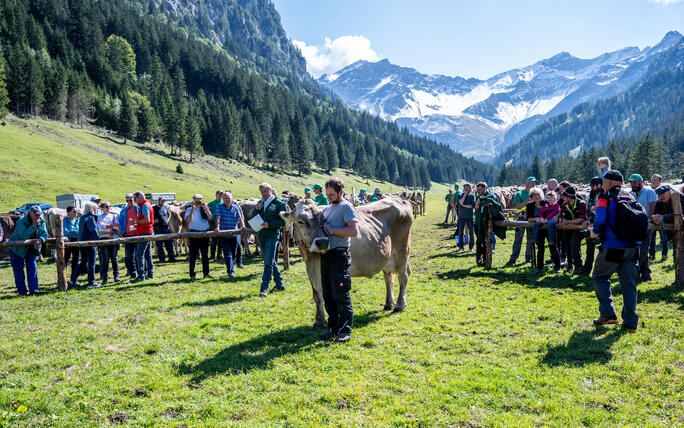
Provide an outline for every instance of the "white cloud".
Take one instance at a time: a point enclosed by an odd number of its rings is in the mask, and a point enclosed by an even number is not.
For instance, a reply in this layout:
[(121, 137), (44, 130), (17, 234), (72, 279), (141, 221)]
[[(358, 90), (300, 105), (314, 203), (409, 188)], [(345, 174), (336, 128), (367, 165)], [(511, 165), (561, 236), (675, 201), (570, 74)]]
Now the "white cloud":
[(684, 0), (649, 0), (649, 2), (654, 3), (662, 4), (664, 5), (668, 5), (680, 2)]
[(324, 45), (307, 45), (305, 42), (296, 40), (292, 43), (299, 48), (307, 62), (307, 69), (316, 78), (324, 74), (334, 73), (340, 69), (359, 60), (376, 61), (382, 59), (371, 47), (371, 42), (365, 37), (361, 35), (357, 36), (342, 36), (334, 40), (325, 37)]

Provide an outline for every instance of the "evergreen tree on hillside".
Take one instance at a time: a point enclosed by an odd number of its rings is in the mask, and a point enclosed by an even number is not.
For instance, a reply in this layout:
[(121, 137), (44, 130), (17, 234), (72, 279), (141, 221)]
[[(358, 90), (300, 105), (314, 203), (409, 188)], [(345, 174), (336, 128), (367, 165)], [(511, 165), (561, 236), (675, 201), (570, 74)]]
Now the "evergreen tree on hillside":
[(329, 174), (337, 168), (339, 164), (339, 160), (337, 152), (337, 145), (334, 137), (332, 133), (328, 132), (324, 138), (323, 143), (326, 151), (327, 159), (327, 163), (325, 167), (327, 173)]
[(7, 89), (6, 78), (6, 71), (5, 73), (6, 63), (3, 54), (2, 50), (2, 46), (0, 44), (0, 121), (4, 118), (8, 112), (9, 97)]
[(105, 53), (110, 66), (117, 73), (121, 76), (127, 79), (129, 83), (135, 81), (136, 77), (136, 56), (131, 46), (126, 39), (123, 38), (116, 35), (109, 35), (105, 44)]
[(544, 180), (544, 168), (540, 159), (539, 156), (535, 156), (529, 171), (530, 175), (534, 177), (539, 181), (537, 182), (543, 182)]
[(311, 174), (311, 164), (313, 155), (313, 151), (308, 136), (304, 121), (298, 114), (291, 125), (294, 151), (292, 152), (293, 156), (294, 166), (297, 170), (300, 176), (303, 174)]
[(192, 162), (195, 155), (202, 153), (201, 140), (201, 135), (199, 125), (199, 119), (193, 115), (188, 115), (185, 121), (185, 134), (186, 138), (185, 149), (189, 152), (190, 156), (190, 162)]
[(127, 91), (124, 91), (121, 101), (121, 106), (119, 114), (119, 126), (118, 130), (121, 135), (127, 139), (132, 139), (136, 137), (138, 130), (138, 121), (136, 117), (135, 110), (130, 97)]

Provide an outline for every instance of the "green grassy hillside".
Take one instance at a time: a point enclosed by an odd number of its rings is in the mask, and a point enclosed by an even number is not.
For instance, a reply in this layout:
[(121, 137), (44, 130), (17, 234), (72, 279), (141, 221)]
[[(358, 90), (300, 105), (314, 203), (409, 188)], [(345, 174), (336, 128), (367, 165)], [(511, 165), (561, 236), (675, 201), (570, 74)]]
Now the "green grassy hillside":
[[(305, 177), (271, 173), (245, 164), (209, 156), (200, 157), (192, 163), (169, 156), (166, 147), (160, 144), (141, 144), (129, 141), (125, 145), (122, 139), (106, 134), (102, 130), (73, 128), (58, 122), (37, 119), (25, 120), (10, 116), (5, 127), (0, 127), (0, 175), (0, 212), (6, 212), (26, 202), (48, 202), (54, 204), (56, 195), (68, 193), (96, 194), (115, 203), (122, 202), (125, 193), (140, 189), (149, 192), (176, 192), (178, 200), (189, 200), (194, 193), (201, 193), (210, 200), (217, 189), (232, 189), (237, 198), (258, 197), (258, 183), (268, 181), (279, 191), (288, 190), (302, 195), (305, 186), (318, 182), (322, 184), (328, 175), (318, 173)], [(366, 180), (338, 169), (335, 173), (344, 179), (348, 190), (379, 186), (386, 191), (390, 189), (390, 184)], [(183, 167), (184, 174), (175, 173), (179, 160)], [(446, 187), (436, 186), (435, 191), (445, 191)], [(392, 191), (400, 188), (392, 184)]]

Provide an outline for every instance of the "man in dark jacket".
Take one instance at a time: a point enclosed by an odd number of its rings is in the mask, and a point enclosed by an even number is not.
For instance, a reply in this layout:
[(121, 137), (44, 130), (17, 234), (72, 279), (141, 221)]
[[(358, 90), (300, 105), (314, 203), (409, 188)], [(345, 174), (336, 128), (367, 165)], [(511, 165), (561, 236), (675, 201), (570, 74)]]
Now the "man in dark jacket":
[(623, 177), (619, 171), (611, 170), (604, 175), (602, 187), (608, 191), (601, 194), (598, 200), (591, 238), (601, 238), (601, 246), (595, 262), (593, 276), (596, 296), (599, 302), (600, 317), (593, 321), (595, 325), (618, 324), (617, 317), (612, 296), (610, 277), (617, 271), (623, 295), (623, 307), (622, 311), (623, 329), (634, 332), (638, 326), (639, 317), (636, 312), (637, 296), (637, 283), (639, 272), (639, 242), (628, 243), (618, 239), (614, 231), (617, 217), (617, 197), (632, 197), (628, 194), (621, 192)]
[[(153, 229), (155, 235), (161, 235), (170, 233), (168, 222), (169, 222), (170, 213), (169, 209), (165, 204), (165, 198), (161, 197), (157, 202), (153, 208), (154, 214), (154, 225)], [(168, 256), (169, 262), (174, 263), (176, 260), (173, 245), (173, 240), (166, 240), (164, 241), (156, 241), (157, 254), (160, 262), (164, 263), (166, 259), (165, 250)]]
[[(562, 195), (564, 203), (561, 207), (561, 225), (580, 225), (586, 221), (587, 217), (587, 206), (586, 202), (579, 198), (574, 187), (570, 186), (564, 190)], [(585, 274), (583, 266), (580, 246), (583, 238), (581, 231), (577, 230), (564, 230), (565, 242), (567, 247), (568, 261), (568, 271), (571, 267), (571, 262), (574, 267), (574, 275), (581, 275)]]
[(277, 251), (279, 246), (281, 230), (286, 223), (280, 216), (280, 212), (287, 211), (285, 204), (277, 197), (272, 187), (267, 183), (263, 183), (259, 186), (259, 190), (262, 196), (254, 211), (254, 216), (258, 215), (262, 218), (261, 230), (257, 232), (260, 247), (264, 260), (264, 268), (260, 290), (260, 296), (264, 297), (268, 295), (268, 288), (272, 278), (276, 284), (270, 292), (285, 290), (282, 277), (277, 262)]
[[(28, 290), (31, 295), (39, 295), (38, 285), (37, 266), (36, 258), (40, 250), (42, 245), (46, 240), (48, 236), (45, 222), (42, 217), (42, 210), (39, 205), (35, 205), (30, 208), (29, 212), (22, 217), (16, 222), (14, 231), (10, 237), (9, 241), (23, 241), (31, 239), (39, 239), (32, 247), (24, 246), (10, 247), (10, 260), (14, 275), (16, 288), (20, 295), (27, 295), (26, 283), (28, 280)], [(26, 279), (24, 275), (24, 266), (26, 269)]]

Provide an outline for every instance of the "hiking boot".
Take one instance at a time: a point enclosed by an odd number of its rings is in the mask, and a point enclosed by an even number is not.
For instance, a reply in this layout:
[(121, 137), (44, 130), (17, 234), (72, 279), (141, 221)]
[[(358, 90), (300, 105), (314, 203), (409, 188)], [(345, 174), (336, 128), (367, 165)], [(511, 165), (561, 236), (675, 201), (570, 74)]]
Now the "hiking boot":
[(578, 268), (580, 267), (576, 268), (575, 268), (573, 272), (573, 275), (582, 276), (580, 275), (585, 275), (585, 272), (583, 268)]
[(137, 277), (131, 280), (130, 282), (131, 284), (143, 282), (145, 279), (145, 278), (141, 276), (137, 276)]
[(32, 296), (39, 296), (40, 294), (41, 293), (37, 290), (35, 291), (31, 291), (28, 293)]
[(594, 325), (601, 326), (599, 325), (604, 325), (617, 324), (618, 322), (617, 317), (615, 316), (609, 316), (611, 317), (601, 315), (599, 318), (593, 320)]
[(330, 340), (334, 338), (335, 336), (335, 334), (331, 331), (333, 330), (328, 330), (324, 332), (317, 335), (320, 340)]
[(94, 282), (87, 285), (88, 290), (89, 289), (92, 289), (97, 288), (101, 286), (101, 284)]
[(244, 268), (244, 265), (242, 264), (238, 264), (237, 267), (240, 268)]
[(285, 291), (285, 287), (279, 287), (275, 286), (268, 292), (271, 293), (283, 291)]
[(202, 277), (205, 279), (214, 279), (214, 278), (211, 274), (207, 274)]
[(340, 343), (344, 343), (349, 341), (351, 337), (351, 334), (349, 333), (345, 333), (341, 332), (339, 333), (338, 333), (335, 339), (335, 342)]
[(235, 273), (233, 272), (229, 272), (228, 274), (228, 278), (233, 279), (237, 278), (236, 277)]
[(80, 287), (81, 285), (78, 281), (74, 281), (74, 282), (71, 281), (67, 281), (68, 286), (71, 287)]
[(652, 276), (651, 278), (650, 274), (646, 274), (648, 275), (642, 275), (640, 281), (643, 282), (651, 282), (652, 280)]
[(259, 296), (262, 297), (267, 297), (268, 293), (268, 291), (264, 290), (266, 291), (260, 291)]

